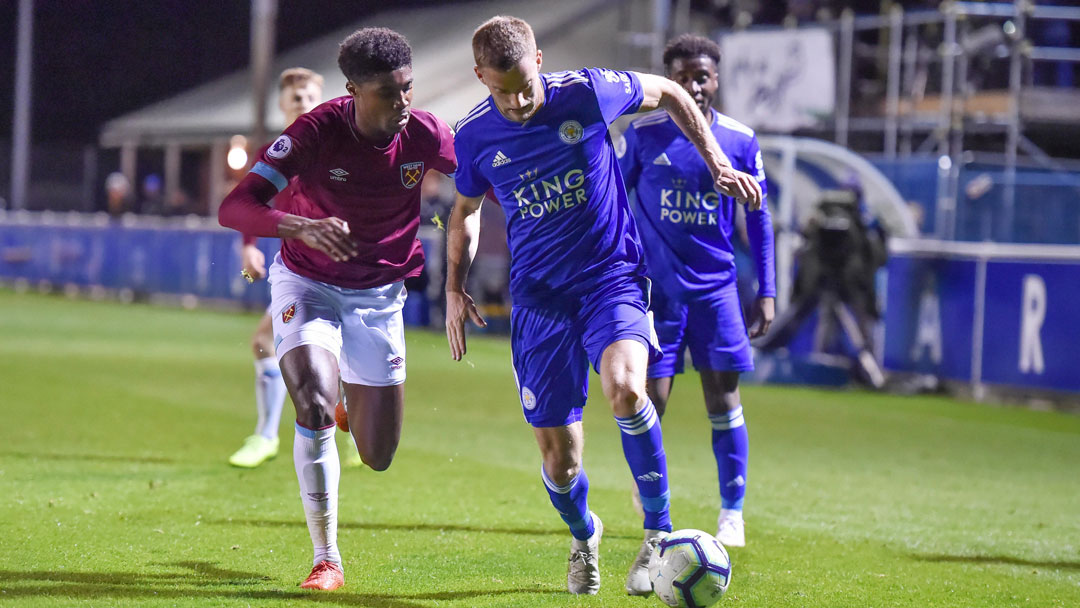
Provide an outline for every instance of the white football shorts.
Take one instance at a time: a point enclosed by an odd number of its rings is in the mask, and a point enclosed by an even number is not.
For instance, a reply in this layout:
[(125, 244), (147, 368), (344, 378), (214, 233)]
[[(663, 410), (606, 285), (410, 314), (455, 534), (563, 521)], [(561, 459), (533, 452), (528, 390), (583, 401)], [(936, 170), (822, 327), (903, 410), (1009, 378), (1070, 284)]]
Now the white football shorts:
[(402, 312), (406, 294), (403, 281), (367, 289), (348, 289), (306, 278), (289, 270), (277, 254), (268, 272), (271, 289), (270, 312), (272, 316), (276, 354), (279, 359), (291, 349), (304, 345), (314, 345), (333, 353), (338, 359), (341, 379), (346, 383), (373, 386), (389, 386), (403, 383), (406, 377), (405, 360), (406, 353)]

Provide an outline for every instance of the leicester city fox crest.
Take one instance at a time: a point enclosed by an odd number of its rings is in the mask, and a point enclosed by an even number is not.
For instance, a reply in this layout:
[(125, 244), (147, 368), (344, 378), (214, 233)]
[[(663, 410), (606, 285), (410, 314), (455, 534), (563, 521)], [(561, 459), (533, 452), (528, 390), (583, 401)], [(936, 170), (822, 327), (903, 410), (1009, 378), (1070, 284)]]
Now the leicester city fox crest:
[(582, 138), (584, 134), (584, 130), (581, 124), (575, 120), (567, 120), (560, 125), (558, 132), (559, 137), (565, 144), (572, 145), (578, 143)]
[(400, 168), (402, 185), (408, 189), (412, 189), (420, 182), (423, 175), (424, 163), (422, 162), (403, 163)]

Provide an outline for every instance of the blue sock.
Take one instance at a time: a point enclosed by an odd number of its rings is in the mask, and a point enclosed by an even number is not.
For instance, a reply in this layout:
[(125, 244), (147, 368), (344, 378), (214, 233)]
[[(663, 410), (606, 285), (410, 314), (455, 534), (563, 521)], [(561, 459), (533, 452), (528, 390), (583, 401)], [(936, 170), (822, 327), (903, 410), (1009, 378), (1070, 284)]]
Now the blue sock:
[(255, 393), (258, 418), (255, 433), (271, 440), (278, 437), (278, 430), (282, 410), (287, 391), (276, 357), (268, 357), (255, 361)]
[(746, 482), (748, 454), (748, 434), (744, 419), (742, 405), (733, 411), (709, 416), (712, 426), (712, 445), (717, 464), (721, 499), (723, 509), (742, 510)]
[(587, 498), (589, 483), (584, 468), (580, 469), (579, 474), (563, 486), (555, 484), (541, 466), (542, 477), (552, 503), (564, 521), (568, 525), (573, 536), (579, 540), (586, 540), (594, 534), (594, 524), (587, 502)]
[(669, 510), (669, 497), (666, 460), (659, 418), (651, 401), (647, 401), (645, 407), (634, 416), (626, 418), (614, 417), (620, 429), (624, 455), (636, 482), (645, 514), (644, 529), (672, 531)]

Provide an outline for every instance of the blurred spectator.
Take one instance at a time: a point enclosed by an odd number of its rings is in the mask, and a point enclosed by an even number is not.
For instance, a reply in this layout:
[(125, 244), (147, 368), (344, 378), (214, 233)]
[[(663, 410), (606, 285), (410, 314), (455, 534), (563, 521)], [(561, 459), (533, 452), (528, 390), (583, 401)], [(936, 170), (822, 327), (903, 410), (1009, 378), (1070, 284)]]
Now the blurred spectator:
[(107, 208), (107, 212), (113, 216), (118, 216), (126, 212), (132, 211), (133, 196), (130, 182), (124, 174), (119, 172), (113, 172), (107, 176), (105, 183)]
[(490, 197), (483, 202), (481, 209), (481, 227), (477, 251), (469, 277), (469, 291), (478, 294), (477, 303), (482, 315), (489, 319), (493, 317), (508, 317), (510, 308), (509, 291), (509, 265), (510, 261), (506, 231), (506, 217), (500, 204)]
[[(420, 213), (422, 225), (439, 224), (445, 225), (453, 204), (453, 188), (448, 177), (436, 171), (432, 171), (427, 173), (421, 185), (421, 209)], [(437, 216), (438, 221), (434, 220)]]
[(145, 176), (142, 182), (139, 205), (139, 213), (147, 215), (165, 215), (166, 208), (165, 199), (162, 188), (162, 181), (159, 175), (152, 173)]
[(193, 202), (185, 191), (178, 189), (172, 194), (166, 197), (166, 200), (162, 215), (169, 216), (178, 216), (196, 213), (193, 207)]
[(435, 250), (426, 252), (425, 270), (428, 299), (432, 308), (430, 316), (431, 322), (436, 326), (442, 326), (445, 320), (445, 294), (446, 244), (446, 226), (453, 203), (453, 185), (448, 177), (436, 171), (429, 171), (421, 184), (421, 226), (435, 226), (439, 229)]

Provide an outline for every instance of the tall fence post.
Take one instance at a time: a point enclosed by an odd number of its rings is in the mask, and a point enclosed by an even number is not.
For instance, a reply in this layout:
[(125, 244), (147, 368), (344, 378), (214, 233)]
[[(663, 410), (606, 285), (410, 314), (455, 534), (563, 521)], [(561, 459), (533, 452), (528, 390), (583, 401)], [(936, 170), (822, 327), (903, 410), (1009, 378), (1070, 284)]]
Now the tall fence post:
[(836, 143), (842, 146), (847, 146), (848, 139), (853, 60), (854, 30), (854, 12), (850, 9), (845, 9), (841, 15), (839, 35), (840, 41), (839, 58), (839, 78), (837, 94), (838, 94), (835, 128)]
[(1023, 56), (1028, 50), (1025, 38), (1026, 34), (1026, 17), (1029, 10), (1028, 0), (1019, 0), (1013, 4), (1015, 8), (1014, 24), (1015, 30), (1012, 34), (1009, 80), (1009, 97), (1008, 120), (1005, 150), (1005, 165), (1001, 228), (998, 238), (1011, 242), (1015, 237), (1014, 221), (1015, 217), (1016, 175), (1017, 155), (1021, 131), (1020, 100), (1022, 85), (1022, 66)]
[(919, 43), (918, 36), (918, 24), (912, 24), (907, 27), (907, 31), (903, 54), (903, 82), (902, 87), (908, 97), (908, 103), (903, 121), (903, 135), (900, 152), (903, 157), (910, 157), (912, 153), (914, 129), (914, 120), (916, 113), (914, 93), (916, 76)]
[(939, 124), (937, 136), (939, 145), (939, 154), (950, 155), (950, 145), (949, 132), (952, 127), (953, 95), (955, 84), (955, 71), (957, 12), (955, 5), (951, 2), (947, 2), (942, 8), (945, 18), (943, 42), (941, 50), (942, 72), (942, 80), (940, 96)]
[(887, 79), (886, 118), (884, 149), (885, 157), (891, 160), (896, 158), (897, 150), (899, 103), (899, 96), (901, 76), (901, 61), (904, 11), (899, 5), (894, 5), (889, 14), (889, 45)]
[(16, 56), (16, 70), (14, 86), (14, 102), (11, 171), (11, 199), (9, 205), (10, 209), (24, 209), (27, 205), (27, 196), (30, 167), (30, 161), (32, 73), (33, 63), (32, 59), (33, 19), (33, 0), (20, 0), (18, 5)]

